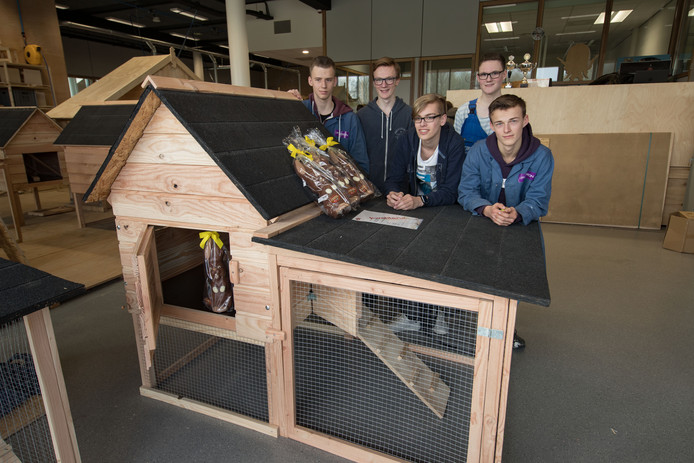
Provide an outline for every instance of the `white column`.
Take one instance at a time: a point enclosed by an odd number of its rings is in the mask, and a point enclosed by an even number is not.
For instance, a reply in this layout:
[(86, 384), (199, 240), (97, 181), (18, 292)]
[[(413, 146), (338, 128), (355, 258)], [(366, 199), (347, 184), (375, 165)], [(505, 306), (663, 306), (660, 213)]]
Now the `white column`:
[(246, 86), (250, 86), (250, 74), (248, 54), (249, 54), (246, 26), (246, 9), (245, 0), (226, 0), (227, 31), (228, 33), (231, 79), (232, 85)]
[(204, 69), (202, 56), (200, 52), (193, 52), (193, 58), (194, 72), (196, 76), (202, 80), (204, 80)]

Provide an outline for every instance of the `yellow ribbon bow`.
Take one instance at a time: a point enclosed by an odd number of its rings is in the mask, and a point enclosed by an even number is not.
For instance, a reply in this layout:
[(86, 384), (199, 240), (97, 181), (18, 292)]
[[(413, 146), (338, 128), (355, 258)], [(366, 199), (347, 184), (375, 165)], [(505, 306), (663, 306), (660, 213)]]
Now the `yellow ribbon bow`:
[(200, 244), (202, 250), (207, 242), (211, 237), (220, 249), (223, 247), (223, 243), (220, 238), (218, 232), (210, 231), (200, 232), (199, 236), (202, 240)]
[(315, 141), (307, 135), (304, 137), (306, 142), (311, 146), (315, 146)]
[(338, 144), (339, 143), (335, 141), (333, 137), (328, 137), (327, 141), (326, 139), (326, 144), (319, 147), (319, 149), (323, 150), (323, 151), (327, 150), (328, 147), (333, 146)]
[(296, 148), (293, 144), (290, 144), (286, 146), (289, 152), (290, 150), (291, 156), (291, 157), (296, 158), (297, 155), (302, 155), (312, 160), (312, 155), (306, 153)]

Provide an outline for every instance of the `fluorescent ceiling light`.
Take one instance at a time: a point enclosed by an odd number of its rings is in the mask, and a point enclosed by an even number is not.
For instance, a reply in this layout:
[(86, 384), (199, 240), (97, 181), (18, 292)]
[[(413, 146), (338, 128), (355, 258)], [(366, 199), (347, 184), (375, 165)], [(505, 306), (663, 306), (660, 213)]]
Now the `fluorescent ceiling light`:
[(56, 9), (60, 9), (65, 10), (69, 9), (69, 6), (64, 5), (56, 3), (55, 5)]
[(198, 40), (198, 39), (192, 36), (187, 36), (183, 34), (175, 33), (169, 33), (169, 35), (180, 38), (185, 39)]
[(308, 50), (302, 50), (302, 54), (308, 54), (311, 52)]
[[(615, 13), (613, 10), (610, 23), (616, 23), (623, 22), (630, 14), (634, 10), (620, 10)], [(594, 23), (596, 25), (600, 24), (604, 24), (605, 18), (605, 12), (601, 12), (597, 18)]]
[(591, 17), (595, 17), (599, 15), (595, 13), (592, 14), (577, 15), (571, 16), (567, 16), (561, 17), (562, 20), (573, 19), (581, 19)]
[(588, 30), (586, 31), (568, 32), (561, 33), (557, 33), (553, 34), (556, 36), (571, 35), (577, 35), (582, 34), (593, 33), (597, 31)]
[(492, 38), (482, 40), (484, 41), (491, 41), (508, 40), (513, 40), (521, 38), (518, 36), (515, 37), (508, 37)]
[(146, 27), (145, 25), (138, 23), (113, 17), (106, 17), (105, 19), (112, 22), (126, 25), (131, 26), (138, 28), (142, 28)]
[(612, 23), (616, 23), (623, 22), (630, 14), (634, 10), (619, 10), (612, 18), (610, 22)]
[(491, 6), (485, 6), (484, 9), (490, 9), (501, 8), (514, 7), (517, 5), (514, 3), (512, 4), (497, 5)]
[(511, 21), (505, 21), (501, 22), (493, 22), (484, 24), (489, 34), (495, 33), (504, 32), (513, 32), (513, 27)]
[(170, 11), (181, 15), (195, 19), (202, 21), (207, 21), (208, 19), (207, 17), (203, 16), (183, 10), (179, 8), (171, 8)]

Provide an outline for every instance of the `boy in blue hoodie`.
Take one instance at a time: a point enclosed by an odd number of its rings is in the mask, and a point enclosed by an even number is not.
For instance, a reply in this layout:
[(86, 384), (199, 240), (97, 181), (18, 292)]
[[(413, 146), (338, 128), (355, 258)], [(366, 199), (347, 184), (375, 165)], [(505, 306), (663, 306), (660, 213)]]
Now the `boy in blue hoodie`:
[[(303, 103), (320, 121), (335, 139), (341, 144), (364, 171), (368, 173), (369, 163), (363, 131), (359, 119), (349, 106), (333, 96), (333, 90), (337, 82), (335, 62), (327, 56), (318, 56), (311, 62), (308, 83), (313, 88), (313, 92)], [(289, 92), (302, 99), (297, 90)]]

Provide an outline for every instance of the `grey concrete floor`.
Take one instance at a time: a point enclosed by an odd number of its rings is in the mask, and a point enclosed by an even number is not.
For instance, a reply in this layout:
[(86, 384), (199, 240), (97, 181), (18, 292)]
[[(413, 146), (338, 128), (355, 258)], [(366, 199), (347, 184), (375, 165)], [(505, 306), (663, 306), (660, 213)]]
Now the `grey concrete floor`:
[[(547, 308), (520, 303), (517, 320), (518, 333), (527, 340), (527, 348), (513, 354), (503, 455), (503, 462), (694, 462), (692, 432), (694, 422), (694, 256), (662, 249), (664, 232), (543, 224), (552, 304)], [(121, 308), (124, 302), (122, 282), (116, 280), (51, 311), (82, 462), (337, 462), (346, 460), (285, 438), (277, 439), (138, 395), (140, 380), (131, 315)]]

